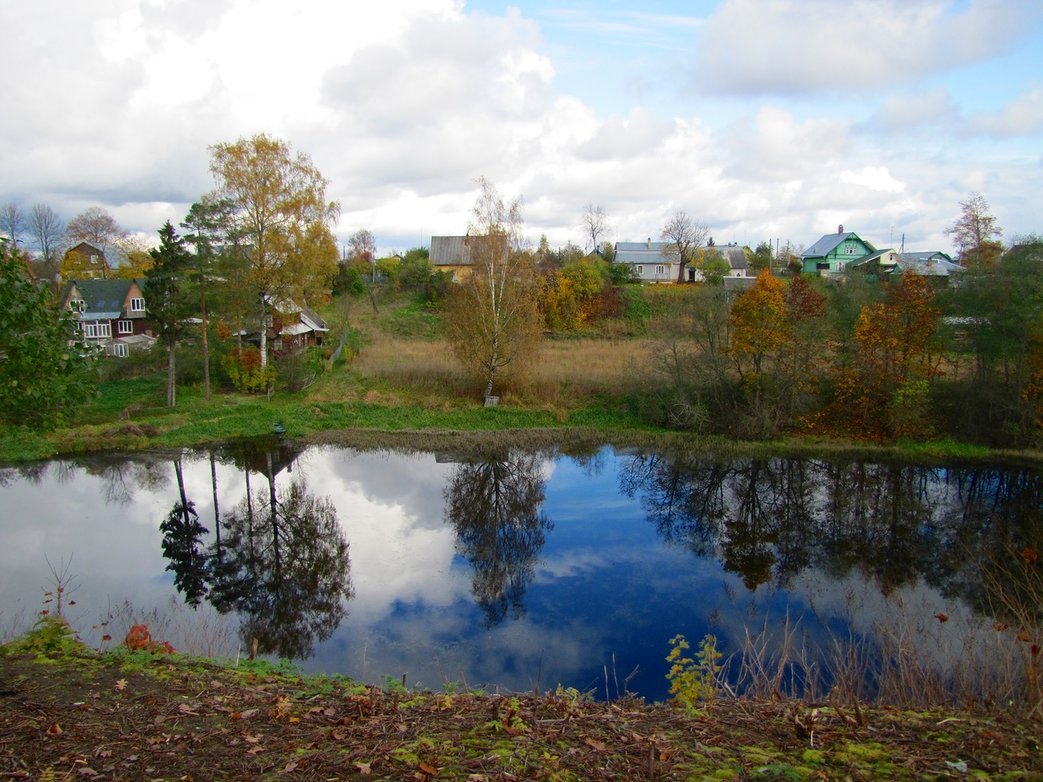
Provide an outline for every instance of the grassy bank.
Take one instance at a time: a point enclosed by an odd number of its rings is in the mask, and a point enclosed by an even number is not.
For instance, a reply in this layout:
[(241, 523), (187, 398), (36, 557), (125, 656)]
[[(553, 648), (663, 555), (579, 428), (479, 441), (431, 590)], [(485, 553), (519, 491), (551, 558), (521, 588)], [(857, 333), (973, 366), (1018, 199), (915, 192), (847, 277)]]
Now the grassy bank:
[(391, 780), (463, 779), (472, 782), (506, 779), (556, 780), (671, 780), (952, 779), (1029, 780), (1043, 776), (1043, 758), (1035, 725), (1015, 718), (937, 709), (905, 710), (851, 704), (717, 698), (688, 711), (628, 698), (598, 704), (573, 690), (523, 694), (463, 691), (415, 692), (397, 682), (378, 689), (340, 677), (301, 677), (287, 668), (246, 661), (222, 666), (199, 658), (118, 648), (105, 654), (87, 649), (53, 621), (0, 650), (0, 775), (12, 779), (219, 779), (228, 780), (373, 778)]
[(405, 445), (430, 443), (433, 434), (448, 437), (549, 445), (586, 440), (624, 445), (647, 444), (756, 455), (888, 455), (920, 460), (989, 460), (1042, 462), (1043, 453), (994, 451), (949, 440), (879, 446), (820, 438), (790, 438), (765, 442), (741, 442), (669, 431), (649, 424), (645, 410), (654, 381), (654, 357), (663, 351), (663, 344), (648, 334), (668, 334), (683, 313), (684, 291), (637, 290), (645, 307), (637, 314), (604, 323), (595, 331), (546, 338), (530, 371), (498, 388), (500, 406), (486, 409), (479, 398), (480, 385), (465, 378), (440, 335), (437, 311), (389, 293), (373, 308), (368, 301), (338, 301), (325, 312), (335, 333), (351, 324), (351, 358), (320, 374), (305, 390), (294, 393), (281, 389), (271, 397), (238, 394), (219, 386), (209, 401), (203, 398), (198, 350), (187, 346), (181, 357), (177, 407), (166, 408), (163, 357), (157, 354), (150, 361), (108, 359), (96, 399), (76, 413), (72, 424), (44, 434), (14, 427), (0, 428), (0, 462), (13, 463), (94, 451), (130, 451), (152, 448), (200, 446), (236, 438), (271, 434), (277, 421), (291, 438), (311, 441), (372, 444), (390, 441)]

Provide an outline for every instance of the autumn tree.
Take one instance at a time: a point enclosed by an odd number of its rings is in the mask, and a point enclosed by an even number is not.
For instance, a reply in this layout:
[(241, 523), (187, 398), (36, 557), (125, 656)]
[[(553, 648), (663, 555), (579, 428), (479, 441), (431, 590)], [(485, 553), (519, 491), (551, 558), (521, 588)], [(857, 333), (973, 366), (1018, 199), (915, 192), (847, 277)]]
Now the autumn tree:
[(540, 334), (537, 292), (532, 256), (522, 250), (520, 202), (516, 199), (507, 203), (492, 184), (483, 178), (478, 181), (480, 191), (473, 208), (467, 239), (473, 271), (450, 297), (446, 321), (448, 340), (461, 363), (485, 383), (484, 396), (490, 398), (498, 373), (509, 367), (516, 370), (532, 359)]
[(348, 258), (355, 263), (370, 265), (374, 263), (376, 256), (376, 244), (374, 235), (368, 229), (359, 229), (352, 234), (348, 240)]
[(66, 227), (67, 238), (71, 244), (86, 242), (100, 249), (104, 249), (106, 245), (113, 244), (127, 236), (127, 232), (118, 224), (114, 217), (105, 210), (97, 206), (88, 208), (74, 217)]
[(931, 430), (928, 404), (929, 380), (933, 374), (931, 338), (935, 335), (940, 312), (934, 304), (934, 293), (925, 277), (904, 273), (897, 284), (890, 286), (885, 302), (863, 306), (855, 326), (856, 357), (851, 367), (841, 371), (837, 381), (837, 398), (840, 408), (846, 412), (856, 435), (881, 437), (925, 435)]
[(41, 428), (50, 427), (67, 420), (73, 410), (95, 393), (94, 351), (84, 343), (71, 313), (67, 310), (54, 307), (47, 289), (36, 287), (27, 276), (25, 255), (3, 244), (0, 248), (0, 423)]
[(791, 340), (791, 332), (786, 303), (784, 283), (765, 270), (759, 274), (753, 287), (743, 291), (735, 299), (730, 312), (730, 340), (729, 351), (746, 397), (750, 416), (750, 433), (761, 436), (774, 432), (779, 423), (780, 408), (775, 402), (779, 390), (778, 375), (774, 370), (780, 356)]
[(248, 280), (258, 293), (262, 367), (267, 366), (267, 324), (270, 305), (285, 297), (299, 297), (305, 302), (327, 292), (336, 270), (337, 250), (331, 227), (340, 211), (337, 203), (326, 200), (327, 181), (305, 153), (293, 153), (287, 143), (264, 134), (211, 146), (211, 170), (218, 186), (210, 198), (226, 199), (235, 207), (230, 220), (247, 247)]
[(596, 205), (590, 202), (587, 206), (583, 219), (586, 234), (590, 239), (590, 246), (593, 250), (597, 250), (599, 246), (599, 238), (610, 230), (605, 212), (600, 205)]
[(695, 258), (695, 253), (710, 233), (708, 227), (698, 224), (685, 211), (679, 211), (666, 223), (661, 232), (661, 239), (668, 244), (665, 250), (666, 254), (678, 263), (678, 275), (677, 282), (682, 284), (685, 280), (685, 266), (693, 262)]
[(965, 200), (960, 202), (961, 212), (960, 216), (946, 232), (951, 235), (959, 250), (959, 260), (964, 266), (975, 271), (979, 271), (992, 268), (1002, 252), (1002, 246), (998, 240), (1002, 233), (982, 193), (973, 193)]
[(176, 347), (188, 330), (187, 319), (192, 313), (191, 300), (188, 295), (186, 274), (189, 262), (189, 255), (184, 242), (168, 220), (159, 231), (160, 241), (159, 247), (151, 251), (153, 266), (148, 270), (144, 291), (148, 316), (157, 334), (158, 340), (167, 348), (168, 362), (166, 401), (167, 407), (174, 407), (176, 402)]

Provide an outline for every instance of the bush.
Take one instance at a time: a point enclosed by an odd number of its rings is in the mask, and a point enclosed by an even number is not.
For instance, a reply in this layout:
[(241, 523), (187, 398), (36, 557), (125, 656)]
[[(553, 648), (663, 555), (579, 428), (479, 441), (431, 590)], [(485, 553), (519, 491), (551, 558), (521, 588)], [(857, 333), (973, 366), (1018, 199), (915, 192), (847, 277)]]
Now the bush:
[(243, 393), (254, 393), (265, 392), (273, 386), (277, 374), (276, 369), (271, 363), (262, 368), (260, 360), (260, 352), (257, 347), (243, 347), (241, 358), (237, 356), (234, 351), (225, 355), (221, 360), (221, 366), (236, 389)]

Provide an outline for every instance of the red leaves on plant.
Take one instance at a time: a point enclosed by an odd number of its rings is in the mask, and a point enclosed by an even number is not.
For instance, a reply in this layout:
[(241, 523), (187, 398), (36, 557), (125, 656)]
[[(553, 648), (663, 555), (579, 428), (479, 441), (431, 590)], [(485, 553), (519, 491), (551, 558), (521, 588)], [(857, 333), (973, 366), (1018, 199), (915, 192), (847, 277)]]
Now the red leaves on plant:
[(47, 731), (48, 735), (58, 735), (64, 732), (58, 723), (54, 722), (48, 726)]
[(1035, 548), (1027, 547), (1021, 551), (1022, 558), (1026, 564), (1032, 565), (1037, 563), (1039, 559), (1039, 553)]
[(429, 776), (433, 777), (438, 775), (438, 769), (426, 763), (421, 762), (418, 767), (421, 772)]
[(940, 623), (944, 623), (949, 620), (949, 616), (944, 613), (940, 612), (934, 616), (937, 618)]
[(1033, 657), (1038, 656), (1040, 648), (1037, 644), (1032, 644), (1030, 648), (1030, 652)]
[(108, 634), (104, 634), (101, 639), (103, 642), (112, 640), (112, 636)]
[(1031, 642), (1031, 637), (1026, 630), (1023, 629), (1018, 632), (1017, 637), (1018, 640), (1024, 642)]
[(151, 636), (148, 626), (143, 624), (132, 625), (124, 640), (125, 645), (131, 650), (137, 650), (148, 649), (151, 643)]
[(998, 621), (994, 625), (994, 630), (998, 632), (1002, 632), (1008, 629), (1009, 627), (1008, 623)]

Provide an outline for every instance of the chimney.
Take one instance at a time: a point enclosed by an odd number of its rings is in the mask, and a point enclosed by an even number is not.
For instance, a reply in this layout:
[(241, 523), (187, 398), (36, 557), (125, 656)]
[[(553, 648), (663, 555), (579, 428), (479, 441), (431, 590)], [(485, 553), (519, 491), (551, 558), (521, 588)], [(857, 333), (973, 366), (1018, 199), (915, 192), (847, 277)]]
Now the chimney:
[(646, 248), (650, 249), (651, 245), (651, 239), (649, 236), (646, 240)]
[(840, 224), (838, 227), (838, 234), (843, 234), (844, 232), (844, 228), (843, 224)]

